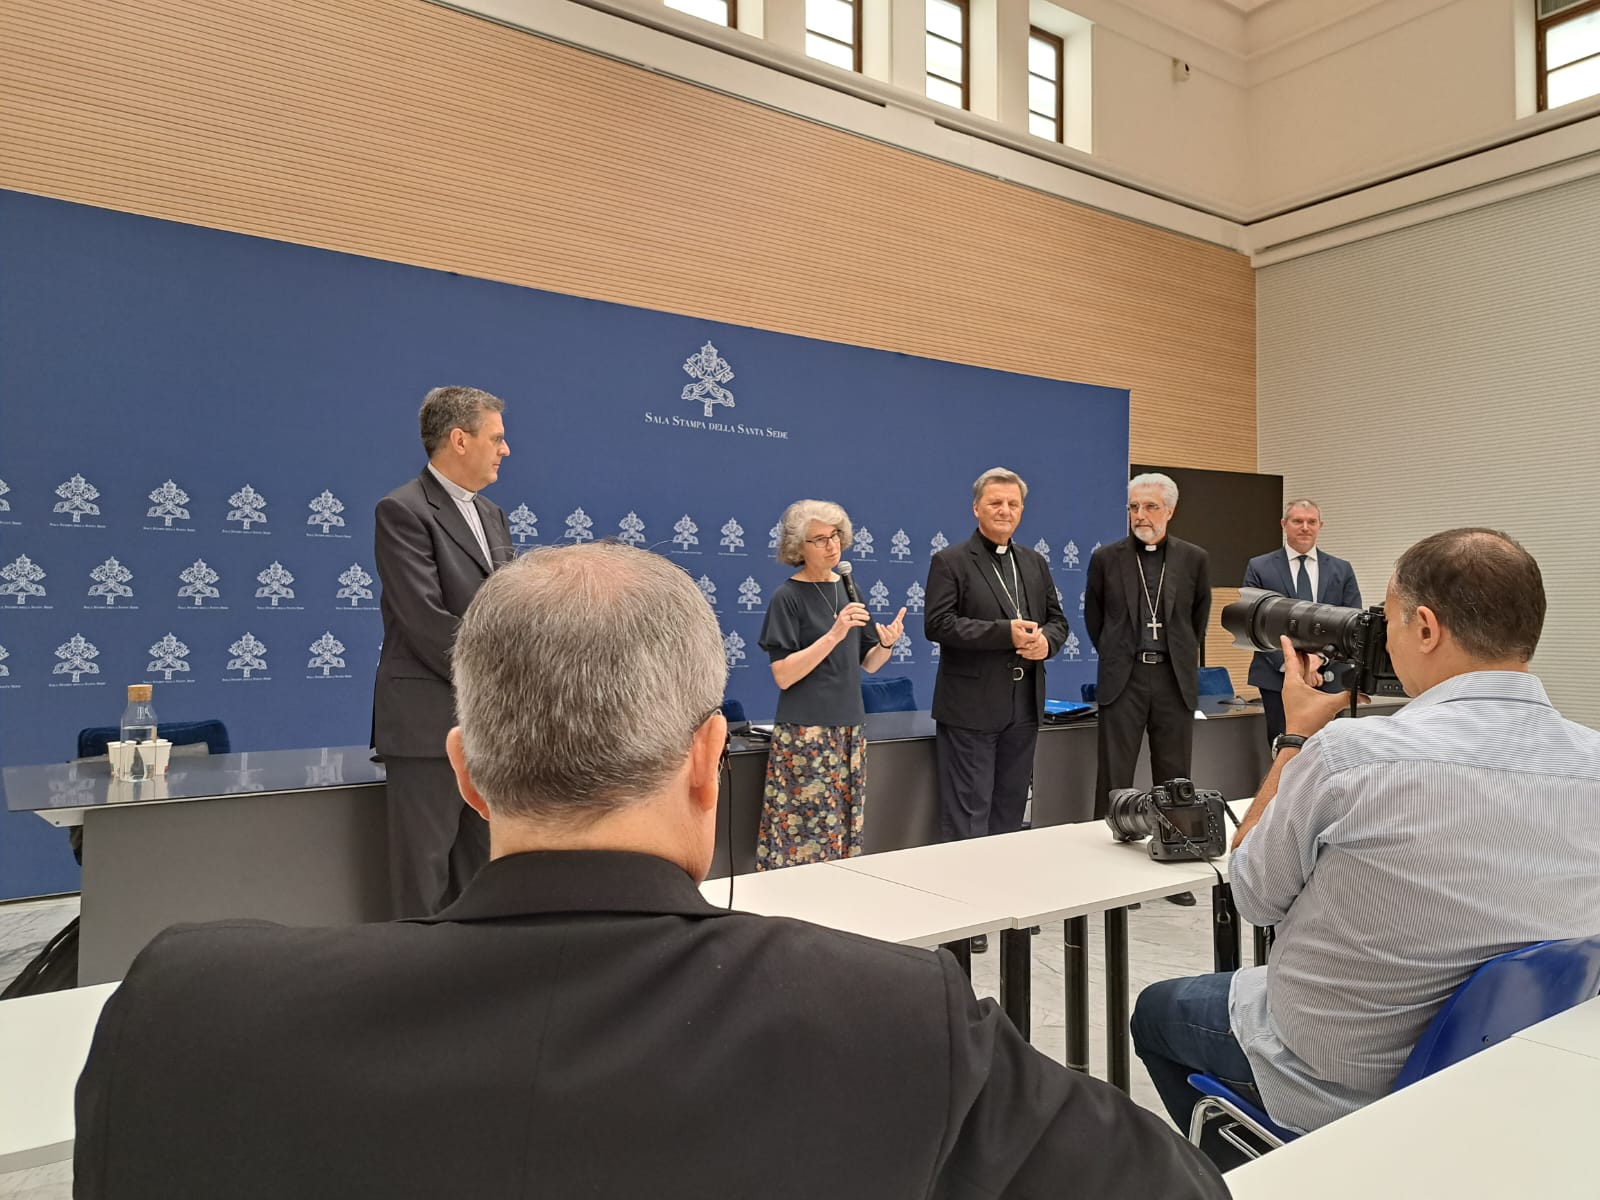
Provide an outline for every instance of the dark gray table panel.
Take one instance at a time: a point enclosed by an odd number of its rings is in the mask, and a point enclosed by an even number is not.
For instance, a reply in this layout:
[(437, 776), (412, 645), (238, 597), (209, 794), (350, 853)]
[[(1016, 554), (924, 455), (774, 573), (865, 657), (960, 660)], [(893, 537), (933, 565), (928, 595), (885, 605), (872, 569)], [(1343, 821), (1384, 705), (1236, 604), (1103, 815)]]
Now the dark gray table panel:
[(385, 788), (368, 786), (223, 796), (196, 803), (94, 808), (85, 812), (79, 984), (120, 980), (139, 949), (160, 930), (173, 923), (247, 917), (300, 925), (352, 924), (389, 918)]

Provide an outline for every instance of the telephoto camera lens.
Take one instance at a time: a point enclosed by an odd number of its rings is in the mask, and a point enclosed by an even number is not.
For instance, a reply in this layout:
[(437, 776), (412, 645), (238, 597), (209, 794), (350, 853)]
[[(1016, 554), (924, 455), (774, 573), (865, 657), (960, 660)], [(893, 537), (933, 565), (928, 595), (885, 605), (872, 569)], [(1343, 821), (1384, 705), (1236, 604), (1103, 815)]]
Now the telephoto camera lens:
[(1135, 841), (1154, 834), (1158, 824), (1150, 804), (1150, 793), (1130, 788), (1112, 790), (1109, 794), (1109, 802), (1106, 821), (1116, 841)]

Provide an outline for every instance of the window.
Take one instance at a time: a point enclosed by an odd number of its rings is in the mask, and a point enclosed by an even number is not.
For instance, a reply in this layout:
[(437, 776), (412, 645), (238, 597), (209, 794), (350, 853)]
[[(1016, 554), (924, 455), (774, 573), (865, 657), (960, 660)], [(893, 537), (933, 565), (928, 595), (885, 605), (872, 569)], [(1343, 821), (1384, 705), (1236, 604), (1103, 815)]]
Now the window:
[(1537, 0), (1536, 42), (1537, 46), (1538, 108), (1544, 110), (1600, 94), (1600, 0)]
[(847, 70), (859, 72), (862, 68), (861, 43), (861, 0), (805, 0), (806, 30), (805, 48), (807, 55)]
[(1063, 84), (1064, 42), (1062, 38), (1038, 28), (1030, 28), (1028, 48), (1028, 83), (1029, 131), (1036, 136), (1057, 142), (1064, 142), (1064, 95)]
[(736, 20), (735, 0), (664, 0), (666, 6), (723, 26), (734, 28)]
[(967, 0), (925, 0), (926, 58), (926, 95), (931, 99), (961, 109), (969, 108), (969, 79), (968, 60), (969, 18)]

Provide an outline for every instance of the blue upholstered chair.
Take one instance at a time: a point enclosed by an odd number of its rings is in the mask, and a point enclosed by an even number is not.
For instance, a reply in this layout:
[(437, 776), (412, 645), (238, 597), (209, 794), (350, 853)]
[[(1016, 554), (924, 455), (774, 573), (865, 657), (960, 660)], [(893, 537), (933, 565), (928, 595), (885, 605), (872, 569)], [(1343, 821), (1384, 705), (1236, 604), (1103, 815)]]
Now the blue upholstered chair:
[(741, 701), (734, 699), (725, 699), (721, 707), (722, 713), (730, 726), (747, 721), (744, 707)]
[(907, 677), (895, 677), (881, 678), (868, 677), (861, 680), (861, 689), (866, 713), (905, 711), (916, 711), (917, 707), (912, 680)]
[(1233, 698), (1236, 693), (1230, 674), (1225, 667), (1201, 667), (1198, 671), (1198, 690), (1200, 698), (1219, 697)]
[[(158, 726), (158, 735), (176, 746), (193, 745), (205, 742), (208, 754), (225, 754), (230, 752), (230, 743), (225, 724), (218, 719), (186, 722), (161, 722)], [(116, 726), (83, 728), (78, 735), (77, 758), (91, 758), (107, 755), (107, 743), (120, 739), (120, 728)]]
[[(1391, 1087), (1394, 1092), (1502, 1041), (1528, 1027), (1600, 995), (1600, 937), (1596, 936), (1530, 944), (1485, 962), (1451, 995), (1424, 1031)], [(1197, 1147), (1209, 1122), (1219, 1118), (1218, 1135), (1252, 1159), (1264, 1152), (1242, 1134), (1246, 1129), (1268, 1150), (1301, 1136), (1273, 1122), (1266, 1113), (1208, 1074), (1190, 1074), (1189, 1083), (1203, 1094), (1192, 1111), (1188, 1138)]]

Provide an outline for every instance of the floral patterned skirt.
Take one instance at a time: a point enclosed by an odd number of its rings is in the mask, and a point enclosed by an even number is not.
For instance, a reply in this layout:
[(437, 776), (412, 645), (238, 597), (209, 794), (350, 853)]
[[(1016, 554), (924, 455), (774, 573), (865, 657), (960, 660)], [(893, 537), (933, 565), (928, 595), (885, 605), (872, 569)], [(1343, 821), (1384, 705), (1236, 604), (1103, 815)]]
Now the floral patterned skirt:
[(806, 726), (780, 723), (774, 727), (756, 853), (757, 871), (856, 856), (860, 853), (864, 813), (864, 773), (866, 742), (862, 726)]

